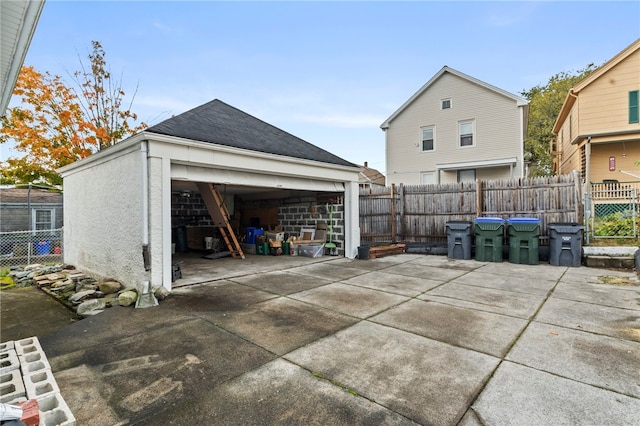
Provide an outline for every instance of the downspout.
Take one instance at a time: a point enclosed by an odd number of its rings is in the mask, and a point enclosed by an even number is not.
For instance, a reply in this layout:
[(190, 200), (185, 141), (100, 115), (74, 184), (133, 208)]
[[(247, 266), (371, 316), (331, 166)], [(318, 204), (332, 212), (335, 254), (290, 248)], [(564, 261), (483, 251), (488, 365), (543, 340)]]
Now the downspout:
[(148, 182), (148, 159), (149, 155), (148, 148), (148, 140), (143, 140), (141, 144), (141, 152), (142, 186), (142, 252), (145, 271), (150, 271), (149, 235), (149, 210), (148, 203), (149, 205)]

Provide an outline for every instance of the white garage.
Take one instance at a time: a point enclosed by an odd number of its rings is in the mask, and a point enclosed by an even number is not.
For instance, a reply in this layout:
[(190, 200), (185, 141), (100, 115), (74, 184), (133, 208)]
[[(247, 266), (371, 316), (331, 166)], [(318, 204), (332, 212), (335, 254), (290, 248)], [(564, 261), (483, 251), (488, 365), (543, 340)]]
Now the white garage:
[[(359, 244), (358, 180), (359, 167), (353, 164), (218, 100), (214, 100), (156, 125), (107, 149), (59, 170), (64, 180), (64, 260), (89, 273), (117, 279), (126, 285), (141, 287), (143, 281), (149, 281), (153, 287), (172, 288), (172, 252), (176, 246), (176, 229), (192, 229), (217, 227), (209, 214), (195, 205), (202, 200), (199, 188), (211, 184), (222, 194), (238, 239), (242, 238), (246, 227), (273, 226), (276, 220), (280, 229), (293, 234), (319, 220), (326, 220), (328, 209), (332, 214), (333, 235), (343, 256), (354, 258)], [(237, 268), (243, 267), (240, 257)]]

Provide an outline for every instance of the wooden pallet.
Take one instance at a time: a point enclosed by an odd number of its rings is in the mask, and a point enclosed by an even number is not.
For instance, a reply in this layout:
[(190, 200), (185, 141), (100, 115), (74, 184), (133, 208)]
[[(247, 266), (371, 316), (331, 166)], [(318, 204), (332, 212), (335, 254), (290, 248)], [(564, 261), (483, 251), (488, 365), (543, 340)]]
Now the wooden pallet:
[(389, 255), (400, 254), (405, 251), (406, 245), (404, 244), (389, 244), (391, 245), (378, 246), (374, 246), (370, 247), (369, 252), (369, 258), (373, 259)]

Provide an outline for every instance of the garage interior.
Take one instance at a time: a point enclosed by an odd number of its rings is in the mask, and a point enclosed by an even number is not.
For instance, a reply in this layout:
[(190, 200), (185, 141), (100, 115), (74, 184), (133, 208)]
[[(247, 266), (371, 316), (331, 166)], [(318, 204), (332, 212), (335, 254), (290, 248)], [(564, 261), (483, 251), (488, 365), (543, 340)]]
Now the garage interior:
[[(344, 194), (340, 192), (323, 192), (270, 188), (219, 183), (214, 185), (228, 212), (229, 223), (244, 255), (244, 259), (235, 256), (226, 243), (224, 236), (207, 208), (198, 183), (191, 181), (171, 180), (172, 286), (177, 287), (250, 273), (265, 270), (316, 262), (332, 256), (344, 256)], [(275, 247), (287, 241), (294, 243), (287, 247), (287, 253)], [(335, 247), (324, 248), (324, 242), (331, 242)], [(320, 239), (316, 238), (316, 229)]]

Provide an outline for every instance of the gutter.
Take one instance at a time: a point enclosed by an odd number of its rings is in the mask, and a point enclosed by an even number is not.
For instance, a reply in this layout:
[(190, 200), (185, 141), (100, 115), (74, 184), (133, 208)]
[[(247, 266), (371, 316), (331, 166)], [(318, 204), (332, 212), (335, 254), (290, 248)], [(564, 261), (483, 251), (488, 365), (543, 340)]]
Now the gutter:
[[(637, 129), (631, 129), (627, 130), (624, 130), (608, 132), (596, 133), (582, 135), (578, 135), (570, 144), (574, 145), (578, 143), (585, 139), (589, 139), (589, 142), (593, 138), (597, 138), (615, 136), (623, 136), (636, 134), (640, 135), (640, 131)], [(611, 142), (617, 142), (616, 140)]]

